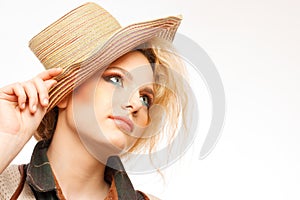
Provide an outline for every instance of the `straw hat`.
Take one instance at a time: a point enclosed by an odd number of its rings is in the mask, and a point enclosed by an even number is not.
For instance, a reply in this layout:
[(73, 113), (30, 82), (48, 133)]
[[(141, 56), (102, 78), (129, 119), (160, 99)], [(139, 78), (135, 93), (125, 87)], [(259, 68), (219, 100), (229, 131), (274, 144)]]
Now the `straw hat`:
[(98, 70), (103, 69), (119, 57), (132, 50), (132, 49), (154, 37), (159, 37), (167, 40), (172, 41), (182, 18), (174, 16), (143, 22), (133, 24), (123, 28), (112, 15), (100, 6), (94, 3), (87, 3), (74, 9), (50, 25), (30, 40), (29, 46), (44, 66), (47, 69), (59, 67), (64, 69), (61, 75), (57, 77), (57, 84), (49, 90), (50, 99), (48, 110), (53, 108), (77, 86), (93, 75)]

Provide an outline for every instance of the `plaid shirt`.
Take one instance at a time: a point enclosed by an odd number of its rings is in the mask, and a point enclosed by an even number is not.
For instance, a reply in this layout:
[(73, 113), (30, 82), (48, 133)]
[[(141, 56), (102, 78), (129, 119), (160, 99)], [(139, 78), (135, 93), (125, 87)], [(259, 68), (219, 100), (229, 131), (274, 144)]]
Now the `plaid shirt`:
[[(61, 200), (65, 199), (60, 189), (52, 172), (50, 164), (46, 153), (50, 143), (50, 141), (40, 141), (35, 147), (31, 160), (29, 164), (25, 166), (26, 175), (26, 181), (32, 190), (36, 199), (41, 200)], [(107, 165), (105, 169), (105, 181), (110, 184), (110, 187), (108, 195), (104, 200), (150, 200), (144, 193), (135, 190), (125, 170), (119, 157), (117, 156), (113, 156), (108, 159)]]

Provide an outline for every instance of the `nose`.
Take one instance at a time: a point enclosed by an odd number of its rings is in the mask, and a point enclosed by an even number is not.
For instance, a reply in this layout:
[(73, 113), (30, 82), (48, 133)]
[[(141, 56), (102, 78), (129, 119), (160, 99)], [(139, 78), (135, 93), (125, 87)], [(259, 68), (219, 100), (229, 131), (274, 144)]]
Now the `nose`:
[(130, 98), (126, 105), (123, 106), (123, 108), (127, 110), (131, 113), (136, 114), (142, 107), (143, 106), (141, 101), (140, 100), (140, 96), (139, 91), (138, 91), (134, 93)]

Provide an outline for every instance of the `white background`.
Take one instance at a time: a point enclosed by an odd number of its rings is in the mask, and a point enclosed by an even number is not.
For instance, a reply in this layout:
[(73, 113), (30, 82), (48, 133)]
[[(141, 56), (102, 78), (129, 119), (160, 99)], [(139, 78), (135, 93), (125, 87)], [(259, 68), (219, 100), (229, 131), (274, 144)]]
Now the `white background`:
[[(206, 51), (217, 67), (224, 84), (226, 96), (226, 118), (221, 137), (216, 147), (209, 156), (202, 160), (198, 160), (199, 153), (205, 132), (208, 126), (209, 110), (208, 96), (205, 92), (205, 86), (199, 78), (199, 87), (203, 87), (199, 105), (203, 119), (200, 123), (199, 134), (191, 150), (180, 162), (164, 171), (166, 180), (165, 186), (160, 180), (158, 175), (150, 175), (132, 176), (134, 185), (145, 192), (149, 192), (164, 199), (203, 199), (207, 200), (232, 199), (238, 200), (243, 199), (300, 199), (300, 138), (299, 134), (300, 108), (300, 55), (300, 2), (296, 0), (213, 0), (207, 1), (199, 0), (195, 1), (164, 0), (139, 1), (131, 0), (124, 1), (118, 0), (108, 1), (95, 1), (108, 10), (124, 25), (137, 21), (169, 15), (182, 14), (184, 18), (179, 32), (187, 36), (196, 42)], [(6, 1), (0, 0), (0, 40), (1, 61), (0, 86), (17, 81), (26, 80), (42, 70), (42, 66), (28, 48), (28, 41), (41, 30), (68, 11), (85, 2), (83, 1), (35, 1), (31, 0), (23, 1)], [(13, 162), (15, 163), (28, 162), (34, 143), (33, 139)]]

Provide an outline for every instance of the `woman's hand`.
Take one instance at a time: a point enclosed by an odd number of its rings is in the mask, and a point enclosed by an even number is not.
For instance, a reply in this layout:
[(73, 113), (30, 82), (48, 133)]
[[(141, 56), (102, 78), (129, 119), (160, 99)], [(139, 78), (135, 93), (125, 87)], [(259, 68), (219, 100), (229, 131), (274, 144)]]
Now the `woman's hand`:
[(22, 83), (16, 83), (0, 88), (0, 174), (4, 169), (19, 152), (32, 136), (36, 130), (47, 110), (49, 99), (48, 91), (56, 82), (53, 78), (61, 73), (62, 69), (57, 68), (44, 71), (32, 79)]

